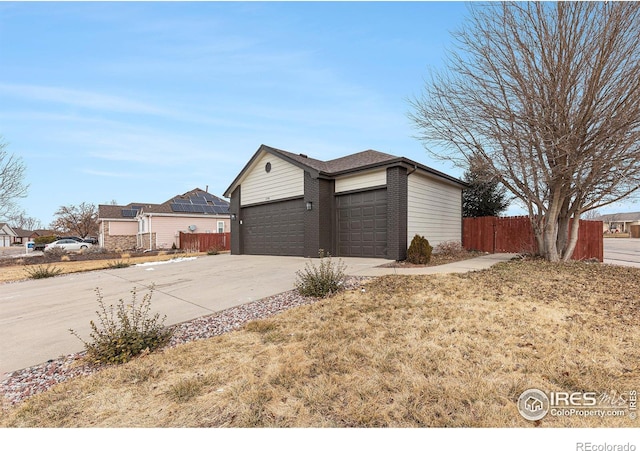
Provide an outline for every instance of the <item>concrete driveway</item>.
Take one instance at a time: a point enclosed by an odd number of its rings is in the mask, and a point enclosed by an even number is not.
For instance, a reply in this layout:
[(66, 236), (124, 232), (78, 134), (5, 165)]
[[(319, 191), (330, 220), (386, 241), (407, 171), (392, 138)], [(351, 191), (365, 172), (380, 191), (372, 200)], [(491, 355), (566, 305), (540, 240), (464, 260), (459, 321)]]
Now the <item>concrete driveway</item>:
[[(155, 285), (155, 291), (151, 300), (152, 310), (167, 315), (166, 325), (182, 322), (293, 289), (297, 270), (304, 269), (306, 262), (319, 261), (295, 257), (251, 256), (222, 254), (177, 262), (140, 265), (127, 268), (96, 271), (0, 285), (0, 374), (39, 364), (50, 359), (84, 350), (83, 344), (68, 332), (71, 327), (87, 340), (90, 332), (89, 320), (97, 320), (96, 312), (98, 305), (95, 290), (100, 287), (106, 305), (115, 304), (121, 297), (128, 304), (131, 300), (131, 290), (137, 288), (140, 300), (151, 285)], [(388, 262), (380, 259), (342, 258), (350, 275), (364, 275), (372, 268)]]
[(628, 266), (640, 267), (640, 239), (636, 238), (604, 238), (603, 242), (604, 248), (604, 263)]

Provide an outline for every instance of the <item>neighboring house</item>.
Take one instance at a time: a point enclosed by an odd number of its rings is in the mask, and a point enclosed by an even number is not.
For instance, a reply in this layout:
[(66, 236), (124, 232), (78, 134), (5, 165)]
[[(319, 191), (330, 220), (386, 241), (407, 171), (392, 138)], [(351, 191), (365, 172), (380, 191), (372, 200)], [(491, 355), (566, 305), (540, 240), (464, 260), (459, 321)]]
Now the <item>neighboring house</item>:
[(28, 242), (31, 238), (33, 231), (26, 230), (19, 228), (14, 228), (16, 235), (13, 240), (13, 244), (24, 244)]
[(17, 235), (13, 228), (12, 228), (6, 223), (0, 223), (0, 247), (10, 247)]
[(29, 238), (33, 240), (34, 239), (38, 237), (51, 236), (56, 236), (56, 232), (52, 230), (42, 229), (35, 229), (31, 234)]
[(640, 225), (640, 212), (633, 212), (629, 213), (619, 213), (602, 215), (596, 219), (603, 222), (603, 231), (607, 233), (622, 233), (629, 232), (632, 225)]
[(126, 205), (98, 205), (99, 245), (109, 250), (140, 249), (148, 250), (169, 249), (174, 245), (180, 248), (179, 233), (225, 233), (230, 231), (229, 205), (227, 201), (198, 188), (186, 193), (174, 197), (161, 204), (133, 203)]
[(408, 159), (370, 150), (329, 161), (322, 161), (262, 145), (225, 192), (224, 196), (231, 198), (231, 253), (317, 257), (320, 248), (334, 256), (377, 257), (404, 261), (408, 246), (416, 233), (426, 237), (433, 246), (444, 241), (461, 241), (462, 227), (462, 191), (466, 184), (455, 178)]

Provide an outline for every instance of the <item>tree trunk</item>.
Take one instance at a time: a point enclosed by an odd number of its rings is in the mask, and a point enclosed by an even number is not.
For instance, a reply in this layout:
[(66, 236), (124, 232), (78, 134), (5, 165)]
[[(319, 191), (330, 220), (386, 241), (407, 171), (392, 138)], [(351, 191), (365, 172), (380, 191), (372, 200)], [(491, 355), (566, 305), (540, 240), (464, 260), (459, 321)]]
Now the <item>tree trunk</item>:
[[(580, 224), (580, 215), (574, 215), (573, 221), (570, 228), (569, 239), (566, 248), (563, 252), (562, 259), (565, 262), (570, 260), (577, 244), (578, 239), (578, 235)], [(568, 224), (566, 229), (569, 229)]]
[(557, 236), (556, 245), (559, 255), (562, 257), (565, 253), (569, 238), (569, 230), (570, 218), (566, 214), (562, 214), (558, 219), (557, 230)]

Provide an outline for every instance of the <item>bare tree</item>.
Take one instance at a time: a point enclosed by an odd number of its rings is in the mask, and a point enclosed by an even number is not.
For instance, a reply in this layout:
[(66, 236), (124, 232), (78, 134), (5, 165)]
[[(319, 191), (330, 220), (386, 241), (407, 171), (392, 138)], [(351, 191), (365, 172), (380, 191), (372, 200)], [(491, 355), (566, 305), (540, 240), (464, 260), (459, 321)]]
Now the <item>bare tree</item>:
[(98, 211), (95, 205), (83, 202), (79, 205), (60, 206), (54, 214), (55, 218), (50, 227), (58, 232), (76, 234), (81, 237), (94, 236), (98, 235), (98, 225), (97, 221), (98, 215)]
[(24, 198), (27, 194), (28, 186), (23, 183), (25, 172), (25, 166), (20, 158), (8, 153), (5, 149), (7, 145), (0, 136), (0, 218), (7, 218), (13, 213), (16, 207), (15, 200), (19, 198)]
[[(569, 226), (571, 218), (577, 219), (585, 212), (619, 201), (638, 190), (640, 183), (640, 4), (633, 2), (524, 2), (520, 3), (493, 3), (471, 6), (469, 22), (454, 34), (456, 45), (447, 58), (447, 70), (432, 74), (421, 96), (413, 100), (411, 117), (426, 148), (436, 155), (464, 166), (474, 157), (484, 160), (496, 176), (528, 209), (540, 251), (549, 261), (570, 260), (577, 241), (579, 220)], [(445, 154), (438, 154), (431, 144), (443, 146)]]
[(41, 222), (39, 219), (28, 216), (26, 212), (23, 209), (22, 211), (18, 211), (10, 215), (8, 221), (12, 227), (20, 228), (26, 230), (32, 231), (38, 229), (42, 229), (43, 227)]

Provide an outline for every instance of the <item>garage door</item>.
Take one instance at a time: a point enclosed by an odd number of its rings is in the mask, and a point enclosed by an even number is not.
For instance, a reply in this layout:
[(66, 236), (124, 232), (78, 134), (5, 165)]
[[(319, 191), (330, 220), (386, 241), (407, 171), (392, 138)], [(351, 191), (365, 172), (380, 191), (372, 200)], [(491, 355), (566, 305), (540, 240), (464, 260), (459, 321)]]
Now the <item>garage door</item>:
[(338, 255), (356, 257), (386, 257), (387, 253), (387, 196), (386, 189), (337, 196), (336, 200), (338, 223)]
[(242, 208), (242, 230), (243, 250), (244, 254), (261, 255), (304, 256), (304, 218), (305, 208), (303, 199), (293, 200)]

